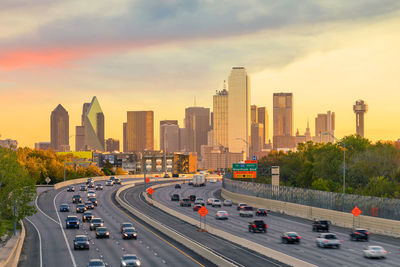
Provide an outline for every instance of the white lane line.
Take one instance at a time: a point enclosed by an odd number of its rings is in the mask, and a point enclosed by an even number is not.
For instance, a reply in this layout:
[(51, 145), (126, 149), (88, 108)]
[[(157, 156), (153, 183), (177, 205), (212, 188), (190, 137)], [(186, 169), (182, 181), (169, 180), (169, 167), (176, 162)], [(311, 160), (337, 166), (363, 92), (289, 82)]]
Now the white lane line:
[(73, 266), (73, 267), (77, 267), (77, 265), (74, 257), (67, 239), (65, 232), (61, 223), (61, 221), (56, 205), (56, 198), (64, 191), (60, 191), (54, 198), (53, 201), (54, 207), (59, 221), (59, 225), (64, 237), (65, 242), (70, 255)]
[(39, 240), (39, 253), (40, 267), (44, 266), (42, 264), (43, 261), (42, 258), (42, 244), (41, 235), (39, 230), (33, 222), (27, 218), (24, 218), (31, 223), (36, 230), (38, 234)]
[(39, 196), (37, 196), (35, 200), (35, 205), (36, 207), (42, 214), (55, 223), (59, 225), (60, 223), (55, 220), (48, 215), (40, 209), (37, 201)]

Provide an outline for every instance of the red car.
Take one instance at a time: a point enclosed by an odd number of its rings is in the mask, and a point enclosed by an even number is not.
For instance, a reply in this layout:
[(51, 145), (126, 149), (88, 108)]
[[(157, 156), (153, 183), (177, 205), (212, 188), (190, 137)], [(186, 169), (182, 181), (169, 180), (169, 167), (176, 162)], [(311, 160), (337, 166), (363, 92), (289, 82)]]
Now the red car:
[(203, 206), (201, 204), (197, 204), (193, 206), (193, 211), (197, 211)]

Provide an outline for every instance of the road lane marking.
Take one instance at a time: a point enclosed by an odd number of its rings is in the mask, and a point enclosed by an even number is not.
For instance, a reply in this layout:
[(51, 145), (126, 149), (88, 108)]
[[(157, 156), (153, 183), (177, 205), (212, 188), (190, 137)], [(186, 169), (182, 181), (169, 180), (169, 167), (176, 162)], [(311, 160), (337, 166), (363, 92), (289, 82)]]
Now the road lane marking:
[(35, 200), (35, 205), (36, 207), (42, 214), (55, 223), (59, 225), (59, 222), (58, 222), (52, 218), (40, 209), (37, 201), (39, 196), (37, 196)]
[(38, 234), (39, 242), (39, 253), (40, 267), (44, 266), (42, 264), (43, 261), (42, 258), (42, 244), (41, 235), (39, 230), (33, 222), (27, 218), (24, 218), (31, 223), (36, 230)]
[(73, 267), (77, 267), (77, 265), (74, 257), (69, 244), (64, 230), (62, 225), (61, 221), (56, 205), (56, 198), (64, 191), (60, 191), (54, 198), (53, 201), (54, 207), (59, 221), (59, 225), (64, 237), (65, 242), (70, 255), (73, 266)]

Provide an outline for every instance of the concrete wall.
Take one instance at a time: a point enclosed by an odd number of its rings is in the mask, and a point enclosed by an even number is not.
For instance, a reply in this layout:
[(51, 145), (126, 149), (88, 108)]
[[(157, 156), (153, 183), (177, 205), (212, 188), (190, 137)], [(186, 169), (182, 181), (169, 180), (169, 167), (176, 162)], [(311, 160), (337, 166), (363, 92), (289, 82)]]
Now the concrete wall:
[(26, 231), (25, 233), (25, 228), (22, 222), (23, 221), (20, 221), (21, 227), (21, 231), (11, 238), (4, 247), (0, 248), (0, 266), (9, 267), (17, 267), (22, 248), (24, 242)]
[[(249, 205), (259, 208), (266, 208), (272, 211), (280, 213), (312, 220), (315, 219), (320, 219), (329, 220), (335, 225), (343, 227), (352, 228), (353, 226), (353, 214), (342, 212), (319, 208), (303, 205), (257, 197), (234, 193), (222, 188), (221, 194), (223, 198), (231, 200), (236, 203), (246, 203)], [(356, 227), (365, 228), (374, 233), (393, 236), (400, 237), (400, 221), (391, 220), (361, 215), (354, 220)]]

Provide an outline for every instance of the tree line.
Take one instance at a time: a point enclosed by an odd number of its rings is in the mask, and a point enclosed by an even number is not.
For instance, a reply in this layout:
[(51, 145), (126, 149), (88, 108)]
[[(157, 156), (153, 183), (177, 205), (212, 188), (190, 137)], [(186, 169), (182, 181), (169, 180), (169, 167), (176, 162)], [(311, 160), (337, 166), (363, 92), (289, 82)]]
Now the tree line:
[(343, 168), (344, 164), (343, 155), (345, 146), (346, 160), (346, 193), (353, 194), (381, 197), (400, 198), (400, 146), (398, 142), (378, 142), (374, 143), (357, 135), (352, 135), (344, 138), (338, 142), (325, 144), (309, 142), (300, 144), (295, 152), (272, 152), (259, 160), (257, 183), (271, 183), (271, 166), (280, 166), (280, 185), (326, 191), (335, 192), (343, 192)]

